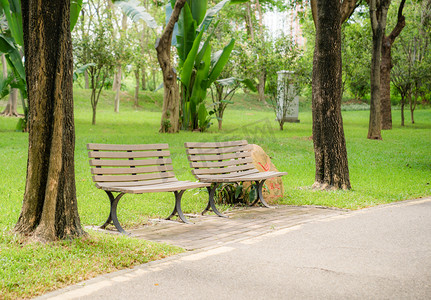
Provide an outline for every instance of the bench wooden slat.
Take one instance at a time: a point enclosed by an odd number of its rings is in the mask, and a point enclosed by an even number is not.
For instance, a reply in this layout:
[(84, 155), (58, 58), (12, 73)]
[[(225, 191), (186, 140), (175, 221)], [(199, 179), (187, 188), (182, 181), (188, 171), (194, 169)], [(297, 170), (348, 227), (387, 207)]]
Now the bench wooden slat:
[(287, 173), (285, 172), (273, 172), (275, 171), (261, 172), (258, 171), (253, 174), (249, 174), (241, 175), (241, 173), (236, 173), (240, 175), (234, 176), (232, 176), (228, 174), (220, 175), (200, 175), (199, 180), (203, 182), (230, 182), (253, 181), (258, 181), (271, 178), (276, 177), (287, 175)]
[(253, 162), (251, 157), (246, 157), (248, 158), (236, 159), (226, 160), (222, 161), (198, 162), (191, 161), (190, 163), (190, 167), (195, 168), (206, 168), (221, 167), (225, 167), (235, 165), (239, 165)]
[(124, 145), (118, 144), (102, 144), (90, 143), (88, 144), (87, 145), (87, 149), (90, 150), (98, 150), (119, 151), (133, 151), (154, 150), (159, 150), (157, 149), (165, 150), (169, 148), (169, 144), (140, 144), (132, 145), (122, 144)]
[(189, 155), (188, 158), (191, 161), (218, 161), (235, 159), (252, 157), (250, 152), (241, 152), (239, 153), (233, 153), (217, 155)]
[(96, 185), (99, 188), (109, 187), (118, 186), (128, 187), (133, 186), (144, 186), (149, 185), (167, 183), (172, 182), (176, 182), (179, 180), (178, 179), (174, 177), (171, 177), (167, 178), (157, 179), (140, 181), (120, 182), (97, 182)]
[[(241, 172), (225, 174), (213, 175), (205, 175), (207, 174), (199, 175), (195, 175), (197, 179), (201, 180), (202, 179), (212, 179), (227, 178), (231, 179), (237, 177), (253, 175), (254, 174), (258, 173), (260, 172), (256, 169), (251, 169), (253, 170), (249, 170)], [(230, 182), (234, 181), (236, 180), (232, 180)], [(218, 181), (213, 181), (216, 182)]]
[(103, 189), (108, 191), (128, 193), (135, 194), (161, 192), (168, 192), (185, 190), (195, 188), (206, 187), (210, 184), (200, 182), (178, 181), (178, 182), (162, 184), (147, 186), (134, 186), (128, 187), (120, 186), (104, 187)]
[(184, 144), (186, 148), (206, 148), (225, 147), (238, 146), (247, 145), (248, 144), (246, 140), (240, 140), (238, 141), (218, 142), (187, 142)]
[(201, 154), (205, 155), (209, 154), (213, 154), (234, 153), (244, 151), (250, 151), (251, 147), (248, 145), (245, 145), (241, 146), (232, 147), (218, 148), (194, 148), (188, 149), (186, 150), (187, 154), (191, 155), (192, 154)]
[(191, 171), (194, 175), (211, 174), (215, 174), (213, 175), (225, 173), (223, 174), (228, 174), (240, 171), (250, 170), (255, 168), (253, 164), (248, 164), (244, 165), (238, 166), (232, 166), (223, 168), (219, 168), (199, 169), (195, 169)]
[(131, 158), (136, 158), (157, 157), (166, 157), (170, 156), (170, 152), (166, 150), (162, 150), (164, 151), (152, 151), (130, 152), (105, 152), (93, 151), (89, 152), (89, 157), (92, 158), (116, 158), (120, 159)]
[(160, 165), (165, 165), (172, 164), (172, 162), (171, 158), (163, 158), (161, 159), (144, 159), (124, 160), (120, 160), (92, 159), (88, 162), (90, 162), (90, 166), (102, 166), (111, 167), (132, 166), (139, 166)]
[(165, 172), (163, 173), (151, 173), (147, 174), (131, 175), (97, 175), (93, 176), (93, 181), (96, 182), (110, 182), (115, 181), (119, 182), (126, 181), (135, 181), (144, 180), (157, 179), (162, 178), (175, 177), (174, 173), (172, 172)]
[(128, 174), (139, 174), (143, 173), (162, 172), (170, 171), (174, 170), (172, 165), (167, 165), (165, 166), (156, 166), (132, 168), (92, 168), (91, 171), (92, 174), (103, 175)]

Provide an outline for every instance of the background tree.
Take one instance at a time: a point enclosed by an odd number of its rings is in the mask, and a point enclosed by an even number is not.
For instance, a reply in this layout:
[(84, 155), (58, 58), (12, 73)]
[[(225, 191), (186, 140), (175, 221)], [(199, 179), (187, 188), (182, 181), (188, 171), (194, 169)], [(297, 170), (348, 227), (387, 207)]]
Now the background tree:
[(431, 2), (417, 1), (419, 2), (412, 2), (407, 13), (406, 26), (394, 47), (393, 55), (394, 65), (392, 82), (398, 91), (401, 97), (401, 123), (404, 127), (404, 108), (408, 101), (410, 111), (411, 123), (414, 124), (414, 114), (417, 104), (420, 99), (426, 99), (428, 92), (429, 94), (431, 76), (429, 71), (431, 66), (431, 57), (429, 51), (431, 24)]
[(385, 130), (392, 129), (392, 123), (390, 89), (390, 74), (392, 67), (393, 69), (391, 50), (393, 44), (403, 29), (405, 25), (405, 18), (403, 14), (404, 4), (405, 6), (405, 0), (401, 0), (400, 4), (398, 9), (397, 20), (396, 24), (389, 35), (384, 35), (382, 41), (382, 53), (380, 70), (381, 100), (380, 106), (381, 114), (381, 128)]
[(176, 0), (172, 13), (161, 36), (156, 43), (156, 48), (158, 61), (163, 73), (164, 92), (162, 116), (161, 121), (160, 132), (171, 133), (179, 132), (179, 88), (177, 82), (177, 75), (172, 65), (171, 50), (171, 43), (173, 31), (180, 14), (181, 10), (187, 0)]
[[(292, 96), (296, 95), (296, 91), (299, 91), (300, 80), (296, 79), (302, 76), (298, 63), (299, 58), (302, 52), (289, 36), (283, 34), (270, 42), (272, 51), (269, 52), (264, 56), (267, 73), (266, 88), (266, 92), (270, 97), (270, 102), (277, 116), (280, 130), (283, 130), (285, 121), (288, 114), (287, 108), (288, 108), (290, 102), (294, 100)], [(286, 76), (284, 84), (280, 88), (278, 74), (277, 72), (282, 70), (288, 71), (292, 72), (292, 76)], [(291, 85), (294, 86), (295, 91), (289, 91)], [(280, 104), (280, 94), (284, 95), (284, 99), (282, 99)], [(282, 94), (281, 89), (288, 88)], [(281, 115), (276, 112), (282, 111)]]
[(371, 25), (373, 36), (370, 84), (371, 88), (370, 111), (370, 116), (368, 133), (367, 138), (381, 140), (381, 114), (380, 110), (381, 104), (380, 72), (382, 48), (382, 43), (385, 33), (387, 14), (391, 1), (392, 0), (368, 0), (369, 6)]
[(89, 78), (90, 83), (91, 95), (90, 99), (92, 108), (92, 124), (96, 125), (96, 113), (100, 95), (103, 89), (106, 88), (105, 82), (112, 74), (115, 63), (113, 37), (110, 28), (110, 22), (108, 18), (110, 14), (109, 7), (107, 3), (95, 1), (89, 1), (87, 5), (83, 7), (86, 16), (90, 16), (86, 20), (81, 18), (78, 22), (85, 22), (85, 25), (77, 24), (81, 27), (84, 26), (84, 30), (74, 33), (74, 49), (76, 62), (80, 65), (88, 65), (87, 73)]
[[(24, 235), (32, 235), (34, 239), (45, 241), (76, 237), (85, 234), (81, 226), (77, 207), (74, 166), (74, 157), (75, 137), (73, 111), (73, 71), (72, 46), (70, 30), (70, 1), (45, 1), (23, 0), (22, 4), (25, 62), (27, 84), (29, 99), (29, 146), (26, 185), (22, 210), (18, 221), (15, 227), (15, 231)], [(45, 9), (40, 9), (41, 3)]]
[(355, 100), (360, 101), (364, 99), (369, 94), (370, 88), (370, 77), (369, 62), (371, 59), (371, 42), (370, 37), (371, 33), (369, 25), (369, 14), (365, 11), (355, 11), (351, 18), (351, 21), (343, 23), (342, 30), (342, 35), (343, 87), (343, 97), (350, 95), (346, 92), (350, 92), (351, 95)]

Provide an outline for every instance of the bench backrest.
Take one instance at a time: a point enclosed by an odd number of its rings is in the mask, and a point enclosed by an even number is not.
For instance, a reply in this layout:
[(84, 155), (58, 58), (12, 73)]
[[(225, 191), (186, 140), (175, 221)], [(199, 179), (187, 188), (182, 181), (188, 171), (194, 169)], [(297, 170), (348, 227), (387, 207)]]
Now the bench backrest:
[(123, 186), (146, 185), (176, 181), (175, 175), (172, 171), (173, 169), (168, 144), (152, 144), (130, 145), (100, 144), (87, 144), (87, 148), (89, 152), (91, 170), (93, 181), (97, 183), (104, 183), (104, 186), (114, 186), (120, 184)]
[(218, 142), (209, 142), (195, 143), (193, 142), (185, 143), (186, 150), (192, 171), (197, 179), (212, 177), (213, 178), (229, 176), (231, 174), (238, 174), (239, 172), (244, 175), (260, 172), (253, 166), (251, 155), (251, 147), (245, 139), (240, 141)]

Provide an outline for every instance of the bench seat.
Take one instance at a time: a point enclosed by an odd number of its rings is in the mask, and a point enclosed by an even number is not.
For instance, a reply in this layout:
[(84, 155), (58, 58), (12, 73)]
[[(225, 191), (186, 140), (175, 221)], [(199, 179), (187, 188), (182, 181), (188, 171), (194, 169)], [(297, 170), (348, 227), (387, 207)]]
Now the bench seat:
[[(167, 219), (169, 219), (178, 213), (179, 219), (185, 223), (189, 223), (182, 211), (181, 206), (181, 199), (184, 192), (189, 189), (207, 187), (211, 187), (210, 183), (183, 181), (179, 181), (174, 175), (168, 144), (114, 145), (116, 144), (95, 144), (91, 143), (86, 145), (89, 153), (92, 178), (97, 188), (104, 190), (108, 195), (110, 202), (110, 213), (107, 220), (101, 227), (103, 229), (112, 222), (118, 231), (124, 234), (126, 233), (119, 223), (116, 211), (118, 203), (121, 198), (124, 194), (135, 194), (165, 192), (173, 192), (175, 196), (175, 205), (173, 211)], [(119, 193), (114, 197), (113, 193)]]
[(258, 198), (251, 204), (256, 204), (258, 200), (266, 207), (270, 207), (263, 198), (262, 190), (264, 182), (268, 179), (287, 175), (287, 172), (281, 172), (271, 171), (261, 172), (255, 168), (251, 155), (251, 147), (246, 140), (238, 140), (240, 141), (217, 142), (189, 142), (185, 143), (185, 147), (192, 172), (199, 181), (213, 184), (209, 190), (210, 195), (207, 207), (203, 213), (211, 209), (220, 216), (224, 216), (216, 209), (214, 202), (214, 196), (216, 188), (223, 183), (231, 183), (252, 182), (257, 186)]

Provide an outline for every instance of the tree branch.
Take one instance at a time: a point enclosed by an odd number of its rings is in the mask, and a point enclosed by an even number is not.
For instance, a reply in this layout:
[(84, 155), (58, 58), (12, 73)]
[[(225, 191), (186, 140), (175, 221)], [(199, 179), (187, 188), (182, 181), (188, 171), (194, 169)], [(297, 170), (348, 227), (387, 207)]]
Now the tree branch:
[(403, 10), (405, 2), (405, 0), (402, 0), (399, 7), (398, 12), (398, 17), (396, 26), (394, 28), (388, 37), (389, 40), (391, 44), (392, 44), (401, 32), (405, 26), (405, 18), (403, 14)]

